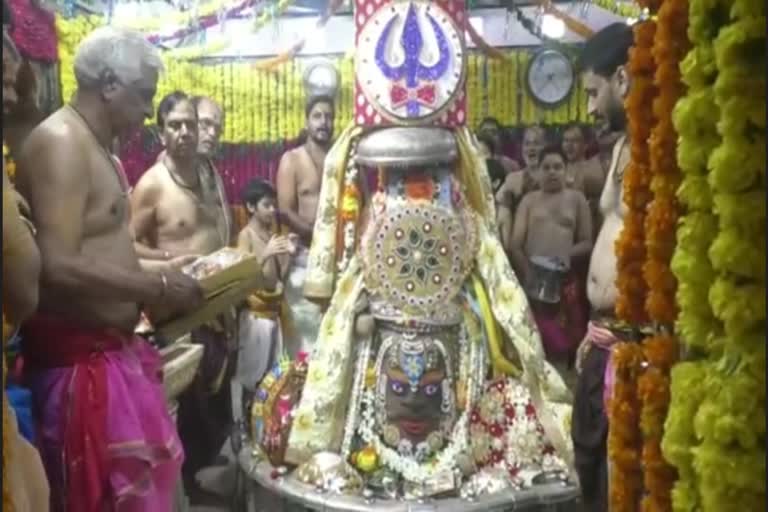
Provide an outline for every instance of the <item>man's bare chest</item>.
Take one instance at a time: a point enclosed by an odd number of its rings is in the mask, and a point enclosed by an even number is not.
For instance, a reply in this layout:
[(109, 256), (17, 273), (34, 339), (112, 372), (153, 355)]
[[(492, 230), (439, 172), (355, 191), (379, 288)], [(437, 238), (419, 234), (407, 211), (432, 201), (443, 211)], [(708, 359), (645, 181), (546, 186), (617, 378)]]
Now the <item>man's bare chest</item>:
[(577, 209), (568, 201), (564, 197), (558, 200), (542, 200), (533, 205), (531, 209), (530, 216), (531, 227), (536, 228), (545, 229), (548, 227), (556, 227), (568, 229), (572, 229), (576, 226)]
[(122, 227), (127, 227), (130, 215), (130, 206), (127, 187), (117, 170), (111, 166), (104, 156), (96, 155), (91, 159), (89, 184), (83, 184), (89, 188), (83, 216), (83, 231), (86, 236), (91, 236), (106, 232)]
[(209, 227), (216, 227), (223, 217), (223, 206), (220, 200), (213, 193), (200, 193), (200, 191), (187, 190), (171, 187), (167, 187), (162, 194), (162, 199), (158, 204), (155, 210), (157, 221), (161, 229), (197, 229)]

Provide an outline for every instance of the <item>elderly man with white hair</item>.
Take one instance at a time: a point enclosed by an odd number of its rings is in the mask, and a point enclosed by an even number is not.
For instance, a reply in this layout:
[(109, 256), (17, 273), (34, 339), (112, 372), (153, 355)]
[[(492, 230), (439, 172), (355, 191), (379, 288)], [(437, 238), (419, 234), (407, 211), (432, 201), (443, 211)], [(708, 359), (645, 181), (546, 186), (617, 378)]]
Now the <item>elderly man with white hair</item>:
[(141, 309), (159, 307), (179, 314), (200, 306), (203, 299), (199, 283), (175, 270), (160, 272), (143, 271), (134, 249), (128, 222), (129, 208), (126, 178), (111, 151), (113, 138), (140, 126), (153, 112), (153, 100), (162, 63), (155, 48), (138, 32), (103, 26), (85, 38), (75, 54), (74, 69), (78, 87), (70, 103), (58, 110), (32, 131), (25, 142), (18, 163), (18, 187), (31, 206), (42, 263), (39, 311), (23, 326), (23, 352), (37, 411), (41, 414), (40, 444), (51, 487), (52, 511), (91, 512), (106, 510), (165, 512), (172, 510), (173, 492), (178, 481), (183, 454), (174, 424), (167, 411), (160, 375), (161, 363), (157, 351), (133, 334)]

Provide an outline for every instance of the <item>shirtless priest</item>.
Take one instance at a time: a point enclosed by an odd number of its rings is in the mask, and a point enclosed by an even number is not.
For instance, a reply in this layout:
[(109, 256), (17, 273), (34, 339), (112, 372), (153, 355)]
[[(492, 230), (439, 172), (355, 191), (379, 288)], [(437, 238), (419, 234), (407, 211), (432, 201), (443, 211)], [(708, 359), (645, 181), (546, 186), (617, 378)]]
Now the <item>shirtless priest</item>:
[(39, 311), (23, 326), (23, 349), (26, 371), (41, 424), (39, 441), (51, 488), (52, 511), (118, 510), (170, 511), (183, 455), (174, 424), (168, 413), (160, 376), (161, 362), (157, 351), (133, 334), (142, 306), (163, 305), (181, 313), (197, 308), (203, 299), (199, 283), (179, 272), (152, 273), (141, 270), (128, 223), (128, 186), (110, 151), (114, 137), (136, 130), (153, 112), (153, 99), (162, 62), (156, 50), (141, 33), (108, 26), (96, 29), (82, 41), (75, 54), (74, 67), (77, 89), (71, 102), (48, 117), (29, 134), (18, 160), (17, 185), (30, 204), (42, 261)]
[(285, 298), (291, 311), (294, 335), (285, 340), (285, 348), (293, 358), (301, 351), (310, 352), (318, 333), (321, 312), (318, 306), (304, 298), (303, 290), (309, 249), (317, 211), (325, 158), (332, 141), (334, 125), (334, 102), (329, 96), (314, 96), (309, 99), (306, 108), (306, 142), (299, 147), (284, 154), (279, 165), (276, 182), (279, 221), (290, 231), (298, 235), (298, 246), (285, 285)]
[[(613, 316), (617, 292), (615, 284), (617, 271), (614, 245), (622, 229), (626, 206), (622, 201), (622, 179), (630, 158), (629, 145), (624, 135), (616, 141), (610, 167), (600, 200), (600, 210), (604, 219), (596, 240), (590, 262), (587, 284), (587, 293), (592, 312), (585, 339), (580, 348), (581, 370), (574, 395), (572, 427), (576, 469), (579, 475), (585, 509), (597, 512), (607, 511), (607, 442), (608, 424), (603, 402), (604, 379), (611, 349), (617, 340), (604, 323)], [(582, 83), (587, 95), (589, 112), (610, 131), (623, 132), (626, 126), (624, 99), (629, 90), (631, 78), (626, 67), (629, 50), (633, 43), (632, 28), (624, 23), (614, 23), (593, 35), (583, 48), (581, 57)]]
[[(227, 202), (221, 182), (214, 170), (198, 153), (199, 138), (197, 109), (192, 99), (182, 92), (174, 92), (162, 99), (158, 107), (157, 120), (165, 150), (156, 163), (142, 175), (132, 194), (132, 223), (137, 242), (177, 255), (207, 255), (228, 245), (230, 232)], [(200, 370), (190, 389), (179, 397), (179, 432), (187, 452), (183, 470), (188, 491), (195, 487), (194, 474), (202, 467), (212, 462), (228, 435), (231, 422), (230, 396), (227, 373), (231, 373), (234, 363), (232, 355), (236, 349), (235, 330), (235, 314), (221, 315), (218, 321), (191, 332), (191, 342), (204, 345), (204, 354)]]

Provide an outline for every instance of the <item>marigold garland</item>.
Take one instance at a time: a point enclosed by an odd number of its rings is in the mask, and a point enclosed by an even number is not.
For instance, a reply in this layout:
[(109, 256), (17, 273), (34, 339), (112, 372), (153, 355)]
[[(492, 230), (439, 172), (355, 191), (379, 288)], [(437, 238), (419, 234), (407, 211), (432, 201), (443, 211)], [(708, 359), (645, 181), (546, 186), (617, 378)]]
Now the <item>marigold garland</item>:
[[(179, 88), (193, 94), (207, 94), (223, 104), (227, 113), (222, 140), (227, 143), (278, 142), (295, 138), (304, 125), (304, 90), (302, 84), (303, 58), (294, 58), (293, 48), (278, 56), (253, 62), (245, 60), (211, 64), (183, 60), (200, 56), (200, 48), (182, 48), (173, 53), (165, 52), (163, 56), (166, 69), (158, 85), (158, 98)], [(586, 108), (586, 97), (581, 90), (575, 90), (568, 100), (555, 109), (544, 111), (538, 107), (522, 85), (522, 109), (518, 109), (518, 96), (509, 94), (509, 83), (523, 84), (526, 67), (519, 62), (527, 62), (528, 50), (508, 50), (506, 60), (494, 60), (495, 70), (500, 78), (485, 88), (480, 84), (479, 78), (485, 56), (480, 54), (469, 54), (466, 92), (468, 99), (468, 122), (475, 127), (485, 115), (482, 109), (482, 96), (487, 93), (495, 115), (503, 125), (531, 124), (543, 120), (550, 124), (565, 124), (572, 121), (591, 123)], [(80, 16), (69, 19), (57, 16), (56, 21), (59, 55), (62, 99), (69, 100), (76, 87), (73, 67), (74, 53), (81, 40), (91, 31), (105, 22), (100, 16)], [(354, 102), (354, 58), (350, 55), (334, 59), (340, 74), (340, 88), (337, 98), (336, 124), (340, 127), (351, 121)], [(220, 46), (221, 40), (216, 39), (207, 49)], [(263, 113), (254, 117), (253, 112)]]
[[(713, 42), (717, 74), (714, 84), (715, 101), (722, 113), (717, 127), (722, 143), (711, 155), (709, 180), (718, 215), (719, 232), (709, 249), (709, 256), (718, 275), (710, 289), (709, 298), (715, 315), (724, 327), (723, 346), (714, 372), (710, 373), (708, 392), (694, 418), (694, 429), (701, 442), (694, 450), (694, 466), (697, 471), (702, 509), (723, 511), (758, 510), (766, 503), (765, 460), (765, 393), (766, 349), (765, 345), (766, 305), (765, 260), (765, 209), (741, 212), (750, 220), (733, 219), (734, 207), (729, 203), (743, 197), (766, 196), (766, 165), (764, 159), (740, 152), (760, 147), (763, 155), (766, 145), (765, 117), (766, 98), (756, 90), (765, 91), (765, 75), (753, 73), (759, 61), (764, 67), (766, 38), (765, 7), (756, 7), (754, 12), (742, 10), (728, 25), (721, 29)], [(741, 82), (741, 88), (732, 86)]]
[(653, 82), (654, 60), (652, 49), (656, 25), (654, 21), (644, 21), (634, 26), (634, 45), (630, 51), (628, 69), (633, 82), (625, 104), (628, 116), (628, 129), (630, 142), (631, 160), (625, 172), (623, 183), (624, 201), (628, 207), (622, 231), (616, 243), (617, 269), (617, 291), (616, 313), (619, 318), (633, 324), (641, 324), (647, 321), (645, 302), (647, 291), (642, 268), (646, 257), (644, 225), (646, 207), (651, 199), (650, 180), (650, 159), (648, 141), (653, 123), (652, 101), (656, 95), (656, 88)]
[(610, 427), (608, 437), (608, 455), (610, 462), (609, 489), (609, 503), (611, 512), (635, 512), (642, 493), (641, 448), (642, 444), (640, 432), (637, 426), (640, 419), (640, 406), (637, 383), (643, 363), (643, 351), (638, 343), (623, 342), (614, 347), (612, 354), (615, 372), (615, 383), (611, 400), (609, 404), (610, 418)]
[(672, 399), (662, 446), (665, 457), (676, 466), (680, 476), (672, 494), (675, 511), (730, 511), (757, 510), (765, 505), (765, 322), (765, 171), (765, 76), (753, 72), (765, 65), (765, 5), (751, 1), (691, 0), (689, 37), (695, 45), (681, 66), (690, 91), (675, 109), (675, 125), (681, 135), (677, 160), (686, 175), (677, 197), (690, 208), (678, 231), (678, 247), (673, 257), (673, 269), (679, 281), (678, 298), (681, 309), (677, 327), (685, 345), (696, 348), (707, 359), (678, 365), (672, 372)]
[(670, 369), (677, 360), (678, 352), (677, 340), (672, 335), (657, 335), (643, 341), (643, 351), (648, 367), (638, 380), (638, 392), (642, 406), (640, 424), (643, 440), (642, 457), (643, 477), (645, 492), (641, 505), (642, 512), (663, 512), (672, 510), (672, 488), (677, 475), (675, 468), (662, 455), (661, 443), (664, 431), (664, 423), (666, 419), (670, 402)]
[(645, 221), (646, 247), (647, 253), (643, 273), (649, 289), (645, 307), (651, 320), (669, 326), (673, 324), (677, 316), (677, 306), (675, 301), (676, 281), (669, 265), (676, 243), (676, 230), (679, 211), (676, 193), (682, 178), (676, 160), (677, 133), (672, 122), (672, 111), (684, 89), (679, 68), (681, 62), (688, 50), (689, 44), (686, 34), (688, 5), (688, 0), (663, 0), (657, 15), (657, 27), (652, 52), (656, 65), (655, 78), (658, 94), (653, 103), (653, 111), (657, 121), (651, 132), (649, 143), (652, 200), (649, 206)]
[[(649, 205), (645, 219), (645, 239), (646, 257), (643, 267), (643, 273), (648, 290), (645, 307), (651, 321), (671, 328), (677, 318), (678, 306), (675, 300), (677, 281), (670, 267), (670, 263), (676, 244), (676, 230), (680, 209), (676, 194), (682, 178), (676, 159), (677, 134), (672, 119), (672, 111), (684, 90), (679, 66), (690, 46), (687, 36), (688, 0), (662, 0), (657, 15), (657, 25), (652, 52), (655, 64), (654, 82), (659, 92), (652, 105), (656, 123), (651, 131), (649, 143), (652, 200)], [(678, 343), (673, 335), (658, 335), (644, 340), (643, 349), (648, 367), (638, 381), (638, 391), (642, 405), (640, 426), (643, 439), (642, 462), (645, 493), (640, 507), (643, 512), (664, 512), (672, 510), (672, 488), (677, 475), (676, 471), (663, 456), (661, 444), (670, 401), (670, 369), (677, 359)]]

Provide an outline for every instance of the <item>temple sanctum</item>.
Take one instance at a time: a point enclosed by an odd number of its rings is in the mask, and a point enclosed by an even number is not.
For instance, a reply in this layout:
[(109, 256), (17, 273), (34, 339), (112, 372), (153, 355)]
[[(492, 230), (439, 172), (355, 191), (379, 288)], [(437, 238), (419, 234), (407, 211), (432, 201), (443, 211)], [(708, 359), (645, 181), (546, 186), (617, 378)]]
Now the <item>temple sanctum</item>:
[(747, 0), (3, 0), (3, 506), (13, 512), (374, 512), (744, 512), (765, 507), (766, 16), (764, 3)]

